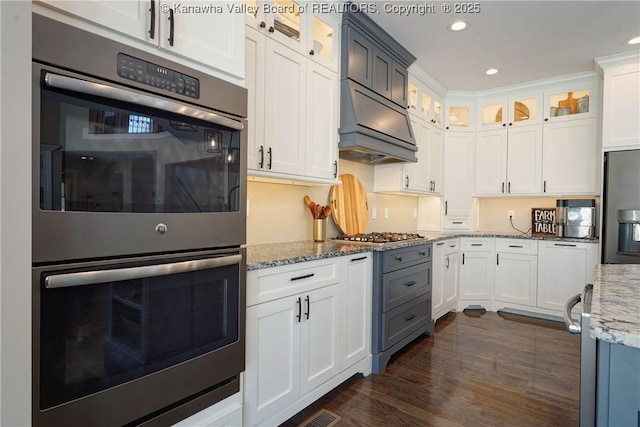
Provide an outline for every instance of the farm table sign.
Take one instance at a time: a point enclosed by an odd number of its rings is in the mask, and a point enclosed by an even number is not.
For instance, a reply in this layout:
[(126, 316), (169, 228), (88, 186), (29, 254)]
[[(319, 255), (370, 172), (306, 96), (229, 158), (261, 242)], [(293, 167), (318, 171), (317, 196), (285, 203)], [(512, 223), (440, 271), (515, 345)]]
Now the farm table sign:
[(532, 208), (532, 223), (531, 228), (532, 232), (532, 236), (536, 236), (549, 237), (556, 236), (556, 208)]

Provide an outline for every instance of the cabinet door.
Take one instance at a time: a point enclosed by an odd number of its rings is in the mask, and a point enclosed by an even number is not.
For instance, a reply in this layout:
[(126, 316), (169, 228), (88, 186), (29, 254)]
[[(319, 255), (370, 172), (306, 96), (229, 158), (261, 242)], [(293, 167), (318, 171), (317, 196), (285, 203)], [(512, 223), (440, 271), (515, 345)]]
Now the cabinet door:
[(338, 98), (338, 78), (336, 73), (313, 62), (308, 62), (307, 83), (307, 125), (306, 148), (306, 176), (328, 179), (333, 179), (337, 177)]
[(401, 66), (398, 62), (393, 61), (391, 79), (391, 100), (406, 109), (408, 105), (408, 73), (406, 68)]
[(299, 379), (300, 365), (299, 353), (300, 347), (300, 324), (296, 317), (299, 311), (298, 297), (288, 297), (253, 306), (247, 308), (246, 319), (247, 326), (245, 386), (246, 425), (258, 425), (295, 401), (299, 397), (300, 377)]
[(301, 55), (271, 39), (267, 39), (266, 66), (265, 110), (265, 138), (264, 169), (269, 171), (294, 174), (300, 175), (304, 173), (305, 161), (304, 143), (306, 134), (306, 59)]
[[(460, 272), (459, 267), (459, 252), (448, 252), (445, 248), (443, 282), (443, 297), (444, 305), (446, 306), (450, 304), (455, 303), (458, 297), (458, 290), (460, 277), (459, 276)], [(447, 243), (447, 247), (452, 244)]]
[(598, 194), (597, 185), (599, 176), (596, 158), (597, 150), (596, 119), (585, 119), (545, 124), (543, 132), (543, 189), (545, 193), (566, 195), (575, 194)]
[(405, 174), (404, 189), (418, 191), (424, 193), (429, 192), (428, 177), (429, 158), (428, 160), (429, 129), (427, 124), (420, 120), (410, 116), (411, 124), (414, 131), (417, 149), (416, 156), (419, 162), (413, 163), (407, 163), (403, 165)]
[(507, 157), (507, 131), (503, 129), (477, 132), (476, 136), (475, 157), (475, 193), (479, 195), (496, 195), (506, 193)]
[(640, 122), (638, 118), (640, 114), (640, 63), (636, 62), (605, 69), (603, 93), (603, 139), (602, 143), (604, 148), (621, 148), (625, 149), (640, 148)]
[(582, 292), (586, 284), (593, 283), (595, 263), (595, 244), (546, 242), (539, 242), (538, 267), (538, 273), (539, 279), (537, 301), (539, 307), (560, 311), (564, 309), (565, 302), (572, 296)]
[(341, 300), (341, 347), (340, 369), (344, 370), (371, 354), (371, 337), (372, 273), (371, 254), (344, 257), (342, 268), (343, 274)]
[(542, 125), (531, 125), (508, 129), (507, 181), (506, 191), (510, 194), (539, 194), (542, 189)]
[(373, 66), (372, 85), (371, 87), (374, 91), (388, 99), (392, 99), (392, 89), (391, 91), (392, 84), (393, 62), (391, 57), (383, 51), (374, 45), (373, 50)]
[[(155, 11), (151, 10), (150, 2), (146, 0), (122, 1), (67, 1), (47, 0), (43, 2), (50, 6), (64, 11), (110, 29), (153, 44), (157, 44), (160, 37), (158, 29), (158, 17), (163, 15), (158, 13), (160, 9), (157, 1), (155, 7)], [(155, 28), (151, 31), (152, 13), (156, 21)]]
[(300, 391), (302, 395), (314, 389), (338, 373), (340, 368), (339, 354), (340, 338), (340, 285), (333, 285), (312, 291), (302, 296), (302, 314), (300, 352)]
[(248, 98), (247, 106), (248, 108), (248, 116), (247, 137), (248, 141), (247, 160), (248, 169), (261, 169), (264, 165), (264, 123), (265, 79), (265, 36), (259, 32), (247, 26), (245, 34), (245, 86), (247, 90)]
[[(347, 76), (366, 87), (372, 87), (373, 55), (373, 43), (367, 38), (349, 26), (346, 36), (346, 41), (348, 48), (348, 57), (342, 58), (343, 67), (347, 66)], [(343, 75), (345, 74), (343, 70)]]
[(460, 271), (460, 281), (459, 285), (460, 291), (460, 299), (465, 300), (487, 300), (491, 298), (491, 292), (493, 281), (493, 258), (491, 252), (464, 252), (461, 254)]
[(444, 146), (444, 191), (445, 215), (452, 216), (466, 216), (470, 215), (472, 206), (472, 186), (473, 180), (472, 176), (473, 164), (473, 134), (461, 132), (447, 132), (445, 135)]
[(444, 241), (433, 243), (432, 262), (433, 267), (432, 272), (432, 314), (435, 321), (442, 314), (441, 311), (444, 306), (444, 295), (443, 290), (444, 282), (445, 258), (444, 254), (446, 241)]
[(537, 256), (533, 255), (506, 253), (496, 253), (496, 259), (495, 278), (494, 289), (495, 299), (501, 301), (531, 306), (535, 306), (537, 302)]
[[(244, 76), (244, 58), (242, 48), (245, 21), (244, 14), (229, 10), (226, 3), (204, 3), (196, 1), (173, 3), (169, 1), (160, 1), (159, 29), (160, 33), (159, 38), (161, 48), (189, 59), (223, 71), (236, 76)], [(169, 18), (171, 14), (164, 10), (168, 6), (174, 10), (172, 22)]]
[(429, 126), (428, 151), (428, 180), (431, 185), (431, 192), (441, 194), (443, 190), (443, 150), (444, 138), (442, 129), (433, 126)]
[(340, 20), (336, 16), (329, 13), (314, 13), (309, 18), (311, 21), (311, 31), (312, 35), (311, 46), (308, 47), (308, 53), (313, 60), (324, 65), (337, 73), (338, 71), (338, 56), (340, 53), (340, 46), (338, 42), (340, 39)]

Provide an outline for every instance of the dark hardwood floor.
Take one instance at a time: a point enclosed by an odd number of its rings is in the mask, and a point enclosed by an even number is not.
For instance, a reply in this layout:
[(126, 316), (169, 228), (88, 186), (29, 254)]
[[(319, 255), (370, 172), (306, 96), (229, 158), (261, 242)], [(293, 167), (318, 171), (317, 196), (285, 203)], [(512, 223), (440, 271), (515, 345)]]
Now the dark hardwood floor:
[(418, 338), (394, 356), (383, 374), (364, 377), (356, 375), (286, 422), (281, 426), (288, 427), (297, 426), (323, 407), (341, 417), (336, 426), (547, 426), (577, 426), (579, 405), (579, 336), (568, 334), (561, 323), (508, 314), (479, 311), (466, 311), (459, 313), (449, 313), (436, 323), (435, 336)]

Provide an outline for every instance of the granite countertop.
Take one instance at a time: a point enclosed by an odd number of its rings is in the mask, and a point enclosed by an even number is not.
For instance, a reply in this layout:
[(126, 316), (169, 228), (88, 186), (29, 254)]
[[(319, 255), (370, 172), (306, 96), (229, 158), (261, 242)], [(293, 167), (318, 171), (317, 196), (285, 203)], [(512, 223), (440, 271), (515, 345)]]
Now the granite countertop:
[(252, 270), (296, 263), (372, 251), (384, 251), (424, 244), (452, 238), (463, 237), (517, 238), (522, 239), (565, 241), (588, 243), (596, 243), (598, 239), (578, 239), (538, 237), (519, 233), (489, 232), (472, 232), (457, 234), (417, 231), (424, 238), (390, 243), (355, 243), (327, 238), (326, 242), (316, 243), (311, 241), (289, 242), (247, 245), (247, 269)]
[(594, 338), (611, 343), (640, 348), (640, 264), (601, 264), (596, 267), (595, 278), (592, 301), (590, 335)]

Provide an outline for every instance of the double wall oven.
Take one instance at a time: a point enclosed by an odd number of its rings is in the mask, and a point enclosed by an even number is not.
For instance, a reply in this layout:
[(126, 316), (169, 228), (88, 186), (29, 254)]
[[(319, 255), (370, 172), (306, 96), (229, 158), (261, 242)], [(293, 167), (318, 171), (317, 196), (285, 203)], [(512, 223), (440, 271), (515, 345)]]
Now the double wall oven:
[(34, 14), (33, 19), (33, 305), (33, 425), (169, 425), (239, 391), (239, 374), (244, 370), (246, 198), (246, 90), (184, 66)]

